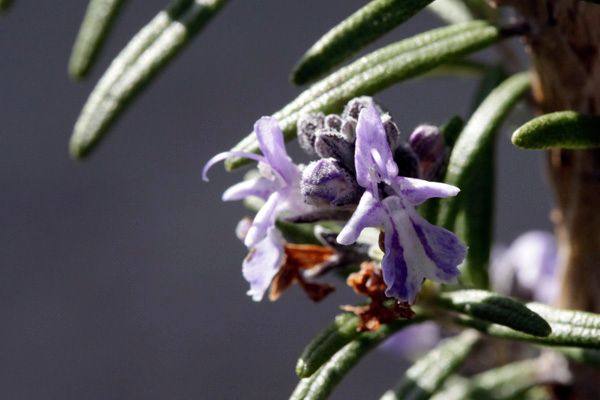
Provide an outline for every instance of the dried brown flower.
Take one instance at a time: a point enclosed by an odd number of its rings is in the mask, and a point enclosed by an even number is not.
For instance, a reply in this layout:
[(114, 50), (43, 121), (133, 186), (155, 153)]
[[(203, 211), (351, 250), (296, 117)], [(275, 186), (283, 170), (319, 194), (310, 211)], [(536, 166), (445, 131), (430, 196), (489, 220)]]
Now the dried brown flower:
[(371, 262), (363, 262), (360, 271), (349, 275), (347, 279), (347, 284), (358, 294), (368, 296), (370, 300), (368, 304), (361, 306), (355, 306), (347, 305), (342, 307), (343, 310), (355, 313), (360, 317), (360, 321), (357, 330), (362, 331), (377, 331), (381, 325), (399, 319), (410, 319), (415, 315), (408, 303), (395, 301), (389, 298), (385, 294), (385, 290), (386, 286), (380, 269), (377, 265)]

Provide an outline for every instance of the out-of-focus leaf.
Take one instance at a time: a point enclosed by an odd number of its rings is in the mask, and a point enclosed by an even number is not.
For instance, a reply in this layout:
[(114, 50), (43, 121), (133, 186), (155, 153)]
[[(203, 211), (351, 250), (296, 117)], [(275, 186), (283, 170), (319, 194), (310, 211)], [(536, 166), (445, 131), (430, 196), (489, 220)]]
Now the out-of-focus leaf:
[(295, 67), (291, 77), (292, 81), (297, 84), (303, 84), (309, 82), (330, 71), (337, 65), (367, 45), (410, 18), (434, 0), (372, 0), (363, 7), (329, 31), (308, 50)]
[(456, 323), (474, 328), (491, 336), (508, 339), (529, 342), (551, 346), (561, 346), (600, 349), (600, 315), (586, 312), (563, 310), (537, 303), (528, 303), (527, 307), (548, 322), (552, 331), (548, 336), (544, 337), (525, 334), (507, 327), (478, 319), (462, 316), (455, 319)]
[(387, 391), (380, 400), (424, 400), (428, 399), (441, 387), (444, 382), (464, 361), (471, 351), (478, 338), (478, 334), (472, 331), (465, 331), (459, 335), (449, 339), (425, 355), (406, 371), (404, 376), (398, 385), (393, 391)]
[[(427, 72), (444, 63), (493, 44), (503, 37), (499, 29), (485, 22), (477, 21), (469, 23), (436, 29), (385, 47), (370, 54), (330, 75), (312, 86), (281, 110), (272, 115), (278, 120), (287, 140), (295, 134), (297, 120), (303, 114), (320, 111), (325, 113), (339, 111), (346, 102), (357, 96), (375, 93), (399, 82)], [(256, 136), (252, 133), (234, 147), (234, 151), (259, 152)], [(241, 158), (231, 158), (224, 164), (230, 170), (250, 162)]]
[(509, 297), (502, 296), (495, 293), (481, 290), (459, 290), (461, 291), (448, 292), (440, 294), (439, 299), (439, 304), (444, 308), (462, 313), (480, 320), (507, 326), (515, 330), (527, 333), (531, 335), (544, 337), (549, 335), (551, 331), (550, 325), (539, 315), (524, 304)]
[(13, 1), (11, 0), (0, 0), (0, 12), (7, 10), (12, 5)]
[(427, 9), (449, 24), (455, 24), (467, 22), (473, 20), (474, 16), (462, 0), (437, 0), (428, 6)]
[(476, 375), (467, 380), (461, 380), (461, 381), (449, 386), (432, 397), (430, 400), (513, 400), (540, 382), (538, 375), (540, 366), (537, 360), (526, 360), (509, 364), (498, 368), (492, 369)]
[(70, 154), (76, 158), (83, 158), (91, 152), (130, 102), (168, 63), (221, 8), (228, 0), (175, 0), (166, 10), (162, 11), (138, 33), (134, 37), (114, 60), (91, 93), (78, 118), (70, 142)]
[(104, 43), (108, 33), (125, 0), (91, 0), (88, 5), (86, 12), (72, 51), (69, 63), (69, 72), (72, 77), (76, 79), (82, 79), (87, 75)]
[(589, 349), (572, 347), (554, 347), (553, 350), (557, 351), (569, 358), (579, 363), (586, 364), (600, 369), (600, 350)]
[(540, 149), (555, 148), (576, 149), (595, 148), (600, 147), (600, 117), (596, 115), (591, 115), (583, 114), (571, 111), (562, 111), (543, 115), (532, 120), (526, 123), (513, 133), (512, 142), (517, 146), (526, 149)]
[[(482, 151), (486, 151), (493, 139), (497, 130), (515, 104), (527, 91), (530, 87), (530, 77), (528, 72), (514, 75), (507, 79), (491, 92), (473, 114), (458, 139), (451, 154), (445, 178), (445, 182), (456, 186), (460, 188), (468, 185)], [(461, 195), (442, 201), (441, 203), (439, 222), (448, 229), (452, 230), (460, 208)]]
[(336, 386), (354, 366), (359, 362), (361, 358), (387, 338), (399, 330), (411, 324), (423, 321), (422, 317), (418, 316), (410, 320), (400, 320), (382, 326), (375, 332), (364, 332), (359, 334), (355, 339), (351, 341), (334, 354), (331, 358), (309, 377), (301, 379), (298, 385), (289, 400), (325, 400)]

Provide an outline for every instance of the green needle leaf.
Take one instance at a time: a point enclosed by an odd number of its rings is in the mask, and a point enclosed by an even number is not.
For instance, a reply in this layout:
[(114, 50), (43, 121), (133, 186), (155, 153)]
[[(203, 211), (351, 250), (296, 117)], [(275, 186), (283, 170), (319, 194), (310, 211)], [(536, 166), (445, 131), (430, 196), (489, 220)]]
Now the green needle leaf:
[(296, 366), (296, 373), (301, 378), (309, 377), (345, 345), (360, 335), (357, 329), (359, 319), (355, 314), (345, 313), (337, 316), (331, 325), (319, 334), (305, 349), (299, 359)]
[[(478, 160), (493, 141), (496, 132), (515, 104), (530, 88), (530, 78), (529, 73), (525, 72), (511, 76), (490, 93), (473, 114), (458, 139), (451, 154), (445, 178), (445, 182), (461, 188), (469, 185), (469, 181), (473, 176)], [(453, 230), (455, 221), (459, 211), (462, 195), (441, 202), (441, 206), (439, 220), (445, 228)]]
[(526, 360), (524, 361), (516, 362), (483, 372), (449, 387), (433, 396), (430, 400), (476, 400), (480, 399), (499, 400), (511, 400), (516, 398), (524, 393), (540, 382), (538, 375), (540, 367), (539, 363), (535, 360)]
[(421, 358), (412, 366), (407, 370), (402, 380), (394, 390), (385, 393), (381, 400), (424, 400), (428, 399), (441, 387), (444, 382), (462, 363), (470, 353), (478, 338), (478, 334), (472, 331), (465, 331), (459, 335), (447, 340)]
[(462, 0), (437, 0), (428, 6), (427, 9), (449, 24), (456, 24), (468, 22), (475, 18), (469, 9)]
[(104, 43), (108, 33), (125, 0), (91, 0), (88, 5), (85, 16), (74, 45), (69, 63), (69, 73), (75, 79), (81, 79), (86, 76), (94, 62), (101, 48)]
[[(317, 111), (328, 112), (338, 111), (348, 101), (357, 96), (376, 93), (394, 84), (424, 73), (447, 62), (495, 43), (503, 37), (499, 29), (483, 21), (475, 21), (470, 23), (445, 27), (430, 31), (385, 47), (370, 54), (330, 75), (312, 86), (281, 110), (272, 115), (279, 121), (287, 140), (292, 139), (296, 129), (296, 122), (300, 115)], [(234, 147), (234, 151), (259, 152), (255, 135), (252, 133)], [(232, 158), (226, 161), (226, 167), (230, 170), (248, 163), (246, 159)]]
[(319, 370), (309, 377), (301, 379), (298, 385), (291, 396), (289, 400), (319, 400), (326, 399), (335, 387), (356, 364), (371, 350), (397, 331), (409, 325), (423, 321), (424, 317), (418, 316), (410, 320), (400, 320), (384, 325), (377, 332), (364, 332), (359, 334), (356, 338), (345, 345), (330, 358), (329, 361), (322, 365)]
[(542, 317), (522, 303), (511, 298), (502, 296), (491, 292), (480, 290), (462, 290), (460, 291), (448, 292), (440, 294), (439, 299), (439, 304), (443, 307), (481, 320), (506, 326), (518, 331), (524, 332), (534, 336), (548, 336), (552, 331), (550, 325)]
[(475, 328), (491, 336), (508, 339), (529, 342), (551, 346), (562, 346), (600, 349), (600, 315), (579, 311), (571, 311), (558, 309), (538, 303), (528, 303), (527, 308), (544, 318), (550, 325), (552, 332), (546, 337), (535, 336), (522, 333), (504, 326), (487, 322), (480, 319), (465, 317), (460, 317), (454, 320), (458, 324)]
[(543, 149), (554, 148), (577, 149), (593, 148), (600, 147), (600, 117), (595, 115), (588, 115), (570, 111), (565, 111), (547, 114), (536, 118), (523, 125), (513, 134), (512, 139), (513, 144), (524, 149)]
[(166, 10), (162, 11), (149, 23), (137, 33), (111, 64), (90, 95), (75, 125), (74, 132), (70, 142), (70, 153), (75, 158), (82, 158), (89, 154), (95, 147), (128, 104), (167, 64), (218, 11), (225, 4), (227, 0), (175, 0)]
[[(461, 205), (463, 226), (462, 237), (469, 248), (462, 270), (461, 279), (476, 288), (487, 289), (489, 285), (488, 267), (493, 239), (494, 221), (495, 158), (495, 141), (491, 139), (481, 150), (476, 159), (468, 185), (461, 187), (462, 195)], [(480, 85), (475, 97), (475, 110), (484, 99), (505, 79), (506, 75), (501, 67), (493, 67), (482, 77)]]
[(367, 45), (410, 18), (434, 0), (373, 0), (332, 29), (314, 44), (300, 60), (294, 70), (291, 77), (292, 81), (297, 84), (303, 84), (311, 81), (322, 75)]

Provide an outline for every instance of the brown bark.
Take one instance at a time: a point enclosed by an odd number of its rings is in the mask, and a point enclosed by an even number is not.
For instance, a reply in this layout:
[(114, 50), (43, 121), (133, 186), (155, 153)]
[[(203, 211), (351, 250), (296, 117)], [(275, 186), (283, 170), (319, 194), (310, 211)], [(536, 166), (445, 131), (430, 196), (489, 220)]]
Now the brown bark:
[[(528, 51), (537, 74), (534, 90), (535, 97), (543, 112), (570, 110), (595, 114), (600, 113), (600, 5), (577, 0), (505, 0), (497, 3), (513, 6), (529, 23), (531, 30), (527, 38)], [(600, 150), (550, 150), (548, 154), (548, 169), (555, 193), (556, 205), (552, 215), (560, 245), (563, 268), (563, 277), (559, 305), (565, 308), (600, 312), (600, 211)], [(570, 398), (577, 399), (596, 398), (600, 389), (600, 376), (578, 366), (575, 370), (576, 390)]]

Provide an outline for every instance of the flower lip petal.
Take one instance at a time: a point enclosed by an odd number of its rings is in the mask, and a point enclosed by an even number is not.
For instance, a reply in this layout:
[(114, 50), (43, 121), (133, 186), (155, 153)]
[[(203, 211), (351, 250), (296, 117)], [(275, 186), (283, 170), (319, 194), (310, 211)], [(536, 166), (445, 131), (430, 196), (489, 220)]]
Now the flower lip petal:
[(266, 233), (265, 237), (254, 246), (244, 261), (242, 270), (244, 277), (250, 284), (250, 288), (247, 294), (251, 296), (254, 301), (261, 301), (265, 293), (284, 261), (284, 241), (280, 232), (274, 227), (270, 227)]
[(285, 146), (283, 134), (277, 120), (272, 117), (262, 117), (254, 124), (254, 130), (261, 150), (266, 160), (265, 162), (278, 172), (285, 181), (290, 182), (298, 175), (298, 168), (292, 161), (288, 155)]
[(219, 153), (211, 158), (204, 166), (202, 172), (202, 179), (207, 182), (209, 181), (207, 174), (210, 169), (216, 164), (228, 158), (233, 157), (241, 157), (250, 159), (254, 160), (258, 162), (265, 162), (265, 157), (254, 153), (238, 151), (228, 151)]

